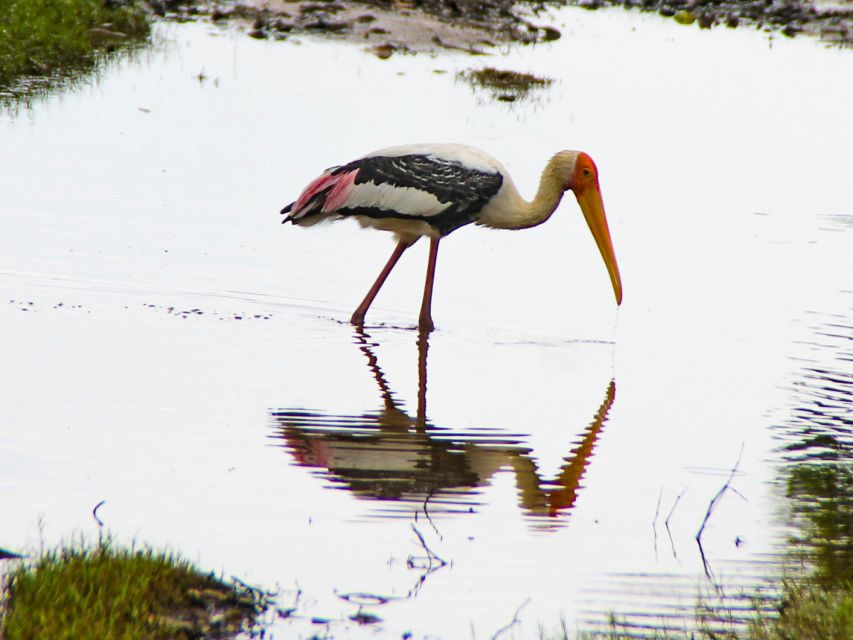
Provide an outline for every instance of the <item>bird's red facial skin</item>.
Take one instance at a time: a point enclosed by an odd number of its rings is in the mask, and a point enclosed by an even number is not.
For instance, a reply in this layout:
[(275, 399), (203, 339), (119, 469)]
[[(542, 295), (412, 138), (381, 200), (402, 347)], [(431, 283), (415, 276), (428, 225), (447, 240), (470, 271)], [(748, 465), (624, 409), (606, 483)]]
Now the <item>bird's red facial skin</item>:
[(567, 186), (577, 194), (579, 194), (592, 187), (598, 190), (598, 174), (596, 165), (590, 156), (583, 152), (579, 152), (576, 159), (574, 171)]

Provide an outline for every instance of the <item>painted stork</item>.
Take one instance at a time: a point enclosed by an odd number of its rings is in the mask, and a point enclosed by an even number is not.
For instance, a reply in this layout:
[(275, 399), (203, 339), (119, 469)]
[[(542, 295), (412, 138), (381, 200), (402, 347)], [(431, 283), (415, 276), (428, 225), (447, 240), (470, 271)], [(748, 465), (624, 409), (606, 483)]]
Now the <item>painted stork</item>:
[(430, 237), (430, 249), (419, 323), (421, 329), (432, 330), (431, 304), (438, 246), (440, 239), (457, 229), (471, 223), (498, 229), (522, 229), (536, 226), (546, 221), (557, 208), (565, 191), (573, 191), (606, 265), (617, 302), (621, 305), (622, 287), (599, 187), (597, 169), (589, 155), (579, 151), (560, 151), (550, 159), (544, 170), (534, 199), (529, 203), (521, 197), (507, 171), (498, 161), (477, 148), (458, 144), (417, 144), (382, 149), (346, 164), (329, 168), (306, 187), (297, 200), (282, 209), (286, 221), (301, 226), (310, 226), (325, 221), (353, 217), (363, 226), (393, 232), (398, 242), (389, 260), (350, 319), (354, 325), (361, 326), (368, 308), (403, 252), (422, 236)]

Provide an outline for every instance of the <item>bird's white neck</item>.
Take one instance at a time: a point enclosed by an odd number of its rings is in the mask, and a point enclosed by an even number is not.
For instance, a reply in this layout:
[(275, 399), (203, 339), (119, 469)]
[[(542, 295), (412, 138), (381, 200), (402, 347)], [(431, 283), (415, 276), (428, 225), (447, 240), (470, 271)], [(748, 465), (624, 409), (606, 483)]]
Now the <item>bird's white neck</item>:
[(485, 226), (503, 229), (524, 229), (539, 225), (548, 220), (560, 203), (566, 188), (567, 179), (574, 171), (576, 152), (560, 152), (551, 158), (542, 173), (535, 197), (529, 202), (522, 198), (509, 177), (505, 173), (505, 182), (497, 197), (484, 209), (479, 223)]

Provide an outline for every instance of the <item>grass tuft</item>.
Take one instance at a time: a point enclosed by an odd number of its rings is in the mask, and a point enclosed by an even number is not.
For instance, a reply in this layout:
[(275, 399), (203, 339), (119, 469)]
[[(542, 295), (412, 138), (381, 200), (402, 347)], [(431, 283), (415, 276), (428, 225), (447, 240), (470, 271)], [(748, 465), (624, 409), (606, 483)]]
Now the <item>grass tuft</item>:
[(759, 614), (750, 626), (749, 637), (755, 640), (850, 640), (853, 636), (853, 583), (849, 582), (827, 588), (814, 581), (786, 580), (783, 584), (783, 597), (778, 608), (778, 615), (771, 617)]
[(57, 78), (92, 69), (99, 57), (148, 37), (149, 27), (147, 16), (136, 3), (117, 0), (0, 0), (0, 93), (10, 94), (17, 93), (20, 88), (15, 86), (24, 78), (36, 76)]
[(6, 640), (26, 640), (40, 638), (56, 640), (80, 640), (86, 638), (105, 640), (149, 640), (209, 637), (229, 637), (249, 628), (255, 618), (268, 604), (266, 596), (247, 588), (226, 584), (211, 574), (203, 573), (187, 561), (170, 552), (159, 552), (147, 547), (141, 548), (118, 546), (107, 535), (95, 544), (80, 540), (43, 552), (35, 561), (25, 562), (6, 575), (0, 600), (0, 636)]

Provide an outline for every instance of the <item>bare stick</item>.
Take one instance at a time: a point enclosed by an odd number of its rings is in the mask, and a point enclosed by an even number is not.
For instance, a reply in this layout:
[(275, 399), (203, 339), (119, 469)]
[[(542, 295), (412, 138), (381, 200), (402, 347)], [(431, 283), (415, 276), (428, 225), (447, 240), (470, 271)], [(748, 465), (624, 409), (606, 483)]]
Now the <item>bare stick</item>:
[(439, 538), (439, 540), (443, 541), (443, 537), (442, 535), (434, 523), (428, 511), (428, 503), (430, 499), (435, 493), (435, 489), (431, 489), (425, 499), (423, 505), (423, 510), (426, 517), (429, 523)]
[(671, 531), (669, 524), (674, 512), (682, 497), (686, 493), (687, 489), (686, 487), (676, 498), (674, 502), (670, 511), (665, 520), (665, 527), (667, 532), (671, 547), (674, 559), (678, 559), (677, 553), (675, 549), (674, 543)]
[(45, 527), (45, 523), (43, 515), (40, 514), (37, 519), (37, 526), (39, 533), (39, 554), (42, 558), (45, 554), (45, 539), (44, 535)]
[[(717, 493), (711, 500), (702, 523), (696, 535), (696, 540), (698, 544), (706, 575), (710, 578), (713, 577), (702, 546), (701, 539), (706, 525), (714, 510), (724, 494), (730, 487), (731, 482), (738, 469), (744, 448), (744, 443), (742, 443), (738, 457), (735, 464), (732, 468), (726, 481)], [(737, 492), (732, 489), (738, 495), (742, 495)]]
[(665, 525), (668, 530), (669, 528), (669, 523), (680, 500), (686, 492), (688, 488), (685, 488), (676, 498), (670, 511), (665, 520)]
[(663, 487), (661, 487), (656, 507), (656, 509), (652, 522), (653, 529), (658, 518), (661, 501), (663, 492)]
[(430, 549), (423, 536), (414, 524), (411, 524), (412, 529), (415, 533), (422, 547), (426, 553), (426, 566), (417, 562), (418, 560), (423, 561), (422, 557), (409, 556), (407, 560), (407, 567), (410, 569), (417, 569), (422, 572), (414, 586), (409, 591), (405, 598), (412, 598), (416, 596), (428, 577), (433, 573), (448, 565), (448, 562), (443, 559)]
[(106, 500), (101, 500), (94, 508), (92, 512), (93, 517), (95, 520), (99, 528), (100, 529), (104, 527), (104, 522), (98, 517), (97, 513), (100, 507), (105, 504)]
[(527, 598), (516, 610), (512, 619), (507, 625), (498, 629), (492, 637), (492, 640), (496, 640), (500, 635), (509, 630), (514, 626), (520, 622), (518, 617), (521, 611), (526, 605), (530, 603), (531, 599)]
[(714, 577), (709, 562), (708, 562), (701, 542), (701, 538), (696, 538), (698, 547), (700, 552), (700, 556), (703, 563), (704, 572), (709, 579), (713, 581)]
[(696, 535), (697, 541), (701, 540), (705, 527), (710, 517), (726, 490), (730, 489), (730, 484), (739, 466), (744, 447), (743, 442), (738, 457), (734, 466), (731, 470), (729, 475), (725, 483), (711, 500), (702, 523)]
[(661, 486), (654, 516), (651, 524), (653, 529), (654, 537), (654, 547), (656, 560), (657, 562), (657, 534), (656, 523), (658, 518), (659, 512), (663, 491), (663, 486)]
[(99, 545), (104, 545), (104, 522), (99, 518), (97, 513), (99, 508), (105, 504), (106, 500), (101, 500), (94, 508), (92, 512), (93, 517), (98, 525), (98, 537)]
[(446, 566), (448, 563), (429, 548), (423, 536), (414, 524), (410, 526), (417, 536), (422, 547), (427, 554), (427, 557), (430, 562), (430, 568), (432, 564), (432, 559), (438, 562), (440, 566)]

